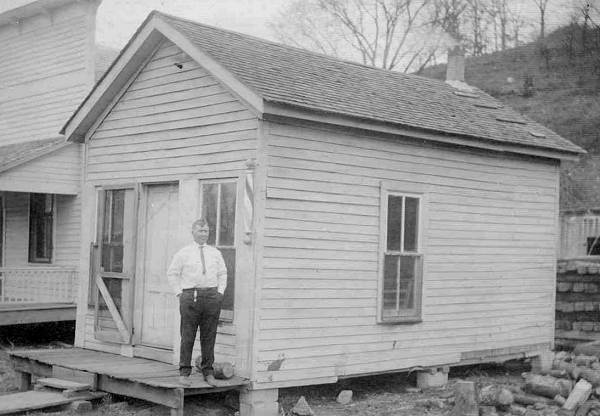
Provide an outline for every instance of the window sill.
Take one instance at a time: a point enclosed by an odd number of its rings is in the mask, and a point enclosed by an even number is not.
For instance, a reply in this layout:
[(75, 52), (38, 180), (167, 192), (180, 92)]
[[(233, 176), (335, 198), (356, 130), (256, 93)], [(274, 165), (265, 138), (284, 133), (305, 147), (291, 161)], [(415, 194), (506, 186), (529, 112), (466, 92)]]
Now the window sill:
[(391, 318), (384, 320), (379, 320), (376, 324), (383, 325), (394, 325), (413, 324), (422, 323), (423, 321), (421, 317), (399, 317), (397, 318)]

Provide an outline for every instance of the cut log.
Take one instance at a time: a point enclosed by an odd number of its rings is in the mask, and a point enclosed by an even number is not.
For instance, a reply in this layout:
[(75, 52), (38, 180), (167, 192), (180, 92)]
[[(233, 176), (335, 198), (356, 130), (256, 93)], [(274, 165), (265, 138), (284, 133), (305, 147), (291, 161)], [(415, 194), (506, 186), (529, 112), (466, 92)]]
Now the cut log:
[(581, 368), (579, 375), (579, 377), (584, 379), (590, 383), (595, 387), (596, 387), (600, 386), (600, 371), (586, 368)]
[[(235, 370), (234, 366), (228, 362), (214, 362), (213, 365), (214, 374), (214, 378), (224, 380), (232, 378), (234, 376)], [(197, 356), (195, 363), (196, 367), (199, 371), (202, 371), (201, 362), (201, 356)]]
[(570, 376), (568, 372), (566, 370), (562, 369), (553, 369), (547, 374), (550, 376), (557, 378), (563, 378), (568, 379)]
[(555, 369), (562, 370), (566, 371), (573, 379), (577, 380), (582, 369), (582, 368), (575, 365), (575, 364), (563, 360), (559, 361), (555, 361), (554, 365)]
[(477, 401), (474, 382), (460, 380), (455, 384), (455, 405), (450, 414), (450, 416), (479, 416), (479, 409)]
[(592, 341), (594, 342), (583, 343), (576, 345), (574, 349), (573, 353), (577, 355), (584, 355), (600, 357), (600, 341)]
[(214, 375), (216, 379), (231, 379), (234, 375), (234, 368), (232, 364), (228, 362), (218, 362), (213, 364), (214, 371)]
[(546, 376), (531, 374), (526, 376), (524, 389), (526, 392), (542, 396), (549, 398), (553, 398), (557, 395), (567, 397), (571, 391), (572, 387), (570, 380), (562, 379), (558, 379), (550, 376)]
[(554, 404), (554, 401), (545, 397), (539, 396), (523, 393), (514, 393), (513, 391), (513, 396), (514, 402), (520, 405), (527, 406), (534, 405), (537, 403), (542, 403), (546, 405), (550, 405)]
[(573, 410), (579, 405), (586, 401), (589, 397), (591, 393), (592, 389), (592, 385), (584, 379), (580, 379), (577, 383), (562, 408), (568, 410)]
[(479, 391), (479, 404), (487, 406), (506, 406), (512, 404), (514, 400), (513, 395), (509, 390), (500, 386), (492, 385), (484, 387)]

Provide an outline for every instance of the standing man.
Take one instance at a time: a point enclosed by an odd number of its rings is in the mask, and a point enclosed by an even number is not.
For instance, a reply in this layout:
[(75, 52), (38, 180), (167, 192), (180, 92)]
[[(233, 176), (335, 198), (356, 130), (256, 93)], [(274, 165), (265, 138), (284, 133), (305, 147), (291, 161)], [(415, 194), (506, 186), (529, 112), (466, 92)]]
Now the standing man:
[(214, 247), (206, 245), (209, 235), (209, 226), (205, 219), (198, 219), (192, 225), (193, 243), (184, 247), (175, 254), (167, 272), (167, 279), (179, 299), (181, 320), (180, 331), (181, 335), (179, 371), (180, 375), (180, 382), (185, 385), (189, 385), (190, 381), (192, 352), (198, 327), (200, 328), (200, 337), (202, 358), (201, 365), (201, 370), (207, 383), (216, 386), (213, 367), (214, 359), (214, 347), (222, 302), (227, 282), (227, 270), (222, 256), (219, 250)]

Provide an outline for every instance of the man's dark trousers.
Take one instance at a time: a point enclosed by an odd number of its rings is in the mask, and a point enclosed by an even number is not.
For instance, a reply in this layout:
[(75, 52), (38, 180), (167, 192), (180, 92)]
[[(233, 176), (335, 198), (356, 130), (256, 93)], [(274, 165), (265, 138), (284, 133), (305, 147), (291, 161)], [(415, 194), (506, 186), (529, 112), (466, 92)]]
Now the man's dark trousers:
[(180, 297), (180, 308), (181, 322), (180, 331), (181, 335), (180, 354), (180, 375), (187, 376), (191, 374), (191, 364), (192, 352), (198, 327), (200, 328), (200, 340), (202, 357), (201, 366), (201, 370), (204, 376), (214, 373), (213, 367), (214, 361), (214, 346), (221, 307), (222, 295), (219, 294), (216, 287), (212, 288), (204, 288), (184, 289)]

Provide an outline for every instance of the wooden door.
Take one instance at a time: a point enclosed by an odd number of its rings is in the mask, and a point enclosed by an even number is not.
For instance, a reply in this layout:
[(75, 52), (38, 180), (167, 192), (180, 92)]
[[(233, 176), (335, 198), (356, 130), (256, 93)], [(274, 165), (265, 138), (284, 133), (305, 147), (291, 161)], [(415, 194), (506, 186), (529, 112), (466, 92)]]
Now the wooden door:
[(126, 344), (130, 343), (132, 331), (133, 305), (133, 287), (135, 271), (135, 254), (136, 234), (135, 230), (137, 207), (137, 193), (136, 188), (116, 187), (100, 189), (98, 196), (98, 222), (96, 243), (92, 246), (92, 275), (94, 279), (92, 300), (95, 306), (95, 338), (102, 340)]
[(141, 225), (143, 236), (142, 288), (138, 293), (138, 307), (141, 313), (140, 343), (145, 346), (167, 349), (172, 349), (173, 343), (173, 327), (176, 323), (177, 300), (168, 284), (166, 277), (166, 271), (174, 254), (178, 249), (179, 214), (178, 209), (178, 184), (170, 184), (150, 185), (145, 188), (145, 207)]

